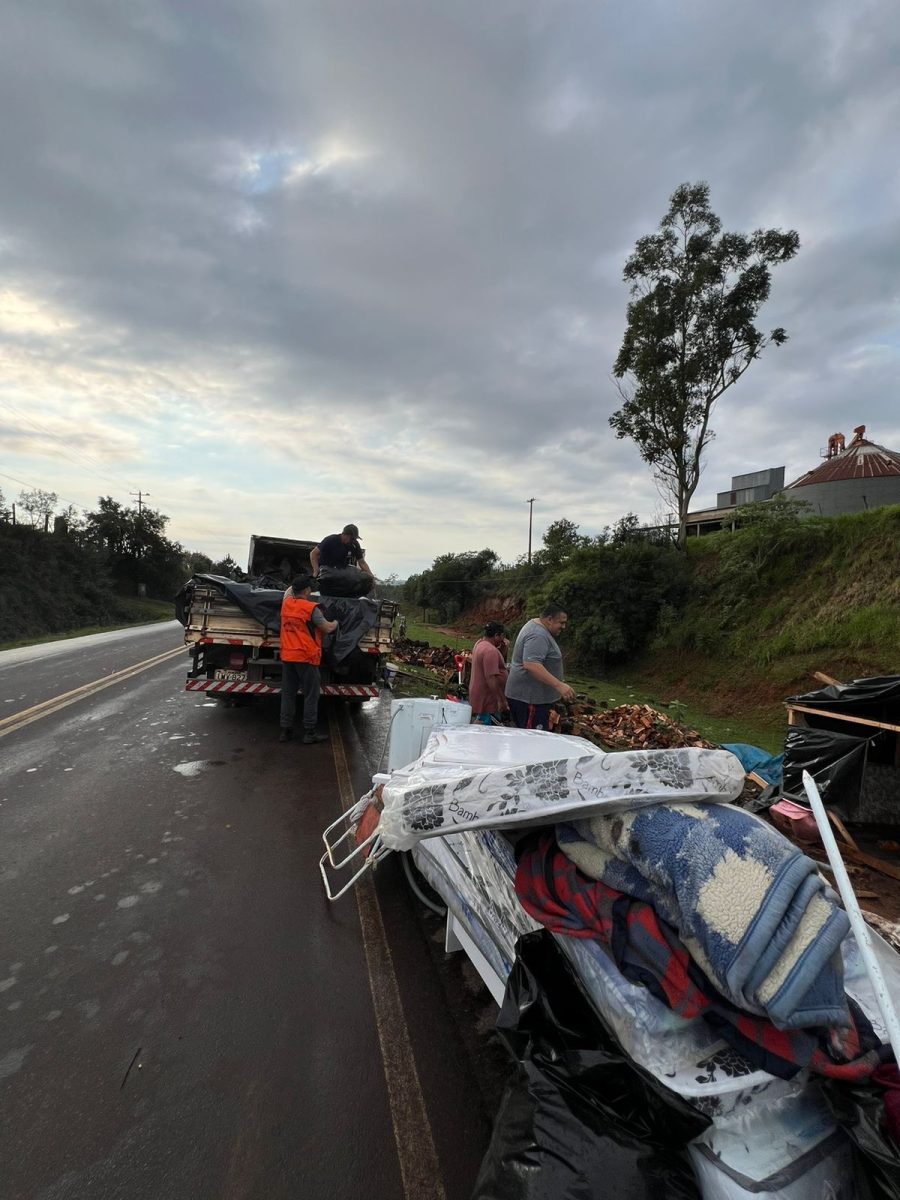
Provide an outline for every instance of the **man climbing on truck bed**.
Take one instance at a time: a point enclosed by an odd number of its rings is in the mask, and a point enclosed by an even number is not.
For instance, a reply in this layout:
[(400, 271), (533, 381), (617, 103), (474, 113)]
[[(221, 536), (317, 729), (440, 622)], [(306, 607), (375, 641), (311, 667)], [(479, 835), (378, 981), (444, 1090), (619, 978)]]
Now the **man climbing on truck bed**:
[(365, 552), (359, 544), (359, 531), (355, 524), (347, 524), (341, 532), (326, 536), (310, 553), (310, 563), (313, 574), (319, 581), (319, 587), (322, 594), (341, 596), (365, 596), (374, 586), (374, 576), (365, 559)]
[(331, 633), (338, 629), (338, 621), (328, 621), (315, 602), (310, 599), (313, 580), (310, 575), (298, 576), (285, 593), (281, 610), (280, 649), (282, 672), (280, 727), (279, 742), (286, 742), (292, 739), (298, 690), (303, 692), (303, 719), (304, 729), (303, 744), (313, 744), (327, 741), (327, 736), (317, 732), (318, 705), (320, 692), (321, 633)]

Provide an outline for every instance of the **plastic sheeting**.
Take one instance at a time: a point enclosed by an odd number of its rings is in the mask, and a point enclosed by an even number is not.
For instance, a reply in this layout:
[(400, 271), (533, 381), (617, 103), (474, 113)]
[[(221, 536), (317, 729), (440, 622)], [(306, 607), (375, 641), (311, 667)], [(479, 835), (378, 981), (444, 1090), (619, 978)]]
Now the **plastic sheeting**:
[(721, 748), (729, 751), (738, 757), (747, 773), (753, 772), (763, 779), (771, 786), (776, 786), (780, 783), (782, 775), (783, 755), (773, 756), (760, 748), (746, 743), (723, 743)]
[(792, 726), (786, 732), (782, 789), (785, 794), (805, 797), (801, 774), (806, 770), (814, 777), (825, 803), (842, 806), (845, 819), (853, 819), (858, 810), (861, 787), (865, 770), (868, 739), (822, 729)]
[[(245, 613), (265, 627), (267, 637), (277, 635), (280, 629), (280, 618), (284, 589), (258, 586), (253, 582), (237, 582), (226, 577), (207, 574), (196, 575), (183, 586), (175, 598), (176, 617), (183, 626), (186, 622), (194, 585), (197, 581), (215, 587)], [(341, 662), (355, 649), (359, 642), (378, 620), (380, 602), (369, 598), (329, 597), (321, 598), (319, 606), (327, 619), (339, 621), (339, 627), (332, 640), (325, 640), (325, 650), (336, 664)]]
[[(718, 1117), (740, 1109), (764, 1095), (765, 1101), (800, 1094), (806, 1085), (805, 1077), (786, 1082), (752, 1067), (701, 1020), (686, 1021), (670, 1011), (645, 988), (627, 980), (597, 942), (551, 934), (576, 974), (587, 997), (629, 1056), (666, 1086), (692, 1102), (699, 1111)], [(471, 831), (418, 842), (412, 851), (417, 867), (467, 930), (497, 974), (506, 979), (514, 960), (516, 939), (538, 927), (521, 906), (514, 889), (515, 861), (511, 845), (503, 835), (493, 831)]]
[(802, 705), (832, 711), (838, 714), (848, 713), (859, 716), (871, 716), (875, 719), (883, 719), (874, 713), (883, 712), (887, 709), (900, 713), (900, 674), (890, 676), (859, 679), (846, 684), (836, 684), (805, 694), (788, 698), (788, 703)]
[(521, 938), (497, 1027), (518, 1068), (495, 1121), (494, 1131), (471, 1200), (678, 1200), (695, 1200), (700, 1195), (687, 1157), (686, 1144), (704, 1130), (707, 1120), (634, 1066), (581, 995), (577, 982), (549, 934), (544, 931)]
[(453, 913), (466, 927), (497, 975), (504, 979), (508, 976), (515, 958), (515, 944), (520, 936), (542, 928), (523, 909), (512, 886), (515, 870), (512, 848), (503, 835), (490, 830), (454, 833), (416, 845), (411, 852), (417, 867)]
[(496, 729), (473, 726), (435, 730), (420, 759), (393, 773), (382, 794), (384, 809), (378, 829), (385, 847), (405, 851), (421, 840), (461, 829), (517, 827), (532, 824), (551, 824), (565, 818), (663, 803), (727, 802), (736, 798), (743, 788), (744, 772), (737, 758), (726, 751), (694, 748), (606, 753), (583, 739), (535, 731)]
[(853, 1166), (856, 1183), (856, 1200), (900, 1200), (900, 1149), (886, 1131), (884, 1123), (884, 1100), (881, 1090), (874, 1084), (852, 1087), (840, 1086), (834, 1081), (828, 1081), (824, 1088), (824, 1093), (835, 1120), (845, 1131), (853, 1146)]

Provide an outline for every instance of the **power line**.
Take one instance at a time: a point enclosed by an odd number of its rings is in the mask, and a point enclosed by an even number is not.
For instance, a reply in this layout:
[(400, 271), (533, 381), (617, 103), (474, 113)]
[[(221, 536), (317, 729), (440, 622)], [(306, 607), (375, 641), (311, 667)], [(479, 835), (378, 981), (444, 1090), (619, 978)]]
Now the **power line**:
[[(59, 455), (88, 473), (95, 475), (118, 488), (128, 489), (121, 480), (115, 480), (104, 474), (101, 464), (82, 451), (79, 456), (86, 461), (80, 461), (63, 450), (52, 447), (47, 447), (51, 452)], [(30, 425), (35, 430), (59, 441), (64, 441), (63, 437), (37, 422), (7, 401), (0, 398), (0, 405)], [(91, 463), (86, 467), (85, 462)]]
[(139, 518), (142, 514), (143, 502), (143, 497), (151, 494), (147, 492), (143, 492), (139, 489), (137, 492), (131, 491), (129, 495), (137, 497), (138, 503), (138, 508)]
[[(239, 534), (216, 533), (203, 529), (198, 529), (193, 532), (206, 537), (220, 541), (227, 541), (244, 543), (249, 539)], [(0, 471), (0, 478), (6, 479), (28, 489), (35, 490), (53, 491), (51, 489)], [(86, 512), (90, 510), (90, 505), (80, 501), (54, 493), (62, 501)], [(140, 496), (145, 497), (150, 493), (142, 492)]]
[[(0, 471), (0, 477), (8, 479), (32, 490), (52, 490), (43, 488), (35, 484), (10, 475)], [(86, 509), (88, 506), (79, 501), (75, 501), (70, 498), (55, 493), (58, 498), (75, 507)]]

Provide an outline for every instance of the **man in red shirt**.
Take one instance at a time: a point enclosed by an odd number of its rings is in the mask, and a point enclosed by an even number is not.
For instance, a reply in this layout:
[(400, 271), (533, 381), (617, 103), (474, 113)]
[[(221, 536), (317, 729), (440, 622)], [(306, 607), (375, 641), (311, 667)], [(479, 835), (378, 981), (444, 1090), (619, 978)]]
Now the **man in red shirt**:
[(476, 643), (472, 653), (469, 694), (474, 720), (479, 723), (491, 725), (494, 718), (498, 718), (508, 707), (505, 695), (505, 686), (508, 672), (501, 648), (505, 643), (505, 630), (501, 623), (492, 621), (485, 626), (483, 637)]

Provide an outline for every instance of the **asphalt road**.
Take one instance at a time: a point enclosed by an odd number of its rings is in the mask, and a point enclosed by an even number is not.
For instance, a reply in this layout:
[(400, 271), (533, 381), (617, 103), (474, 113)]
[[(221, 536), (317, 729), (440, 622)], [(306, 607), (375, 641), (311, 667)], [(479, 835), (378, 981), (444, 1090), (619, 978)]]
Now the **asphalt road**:
[(277, 744), (277, 711), (265, 703), (234, 709), (182, 690), (187, 655), (165, 656), (181, 644), (175, 623), (0, 653), (0, 1199), (5, 1200), (206, 1200), (351, 1200), (461, 1200), (468, 1196), (489, 1134), (495, 1079), (485, 1068), (490, 1008), (464, 963), (443, 960), (438, 924), (415, 904), (393, 860), (380, 867), (376, 885), (328, 906), (318, 876), (321, 831), (362, 789), (380, 757), (387, 725), (386, 701), (322, 711), (333, 742), (315, 747)]

